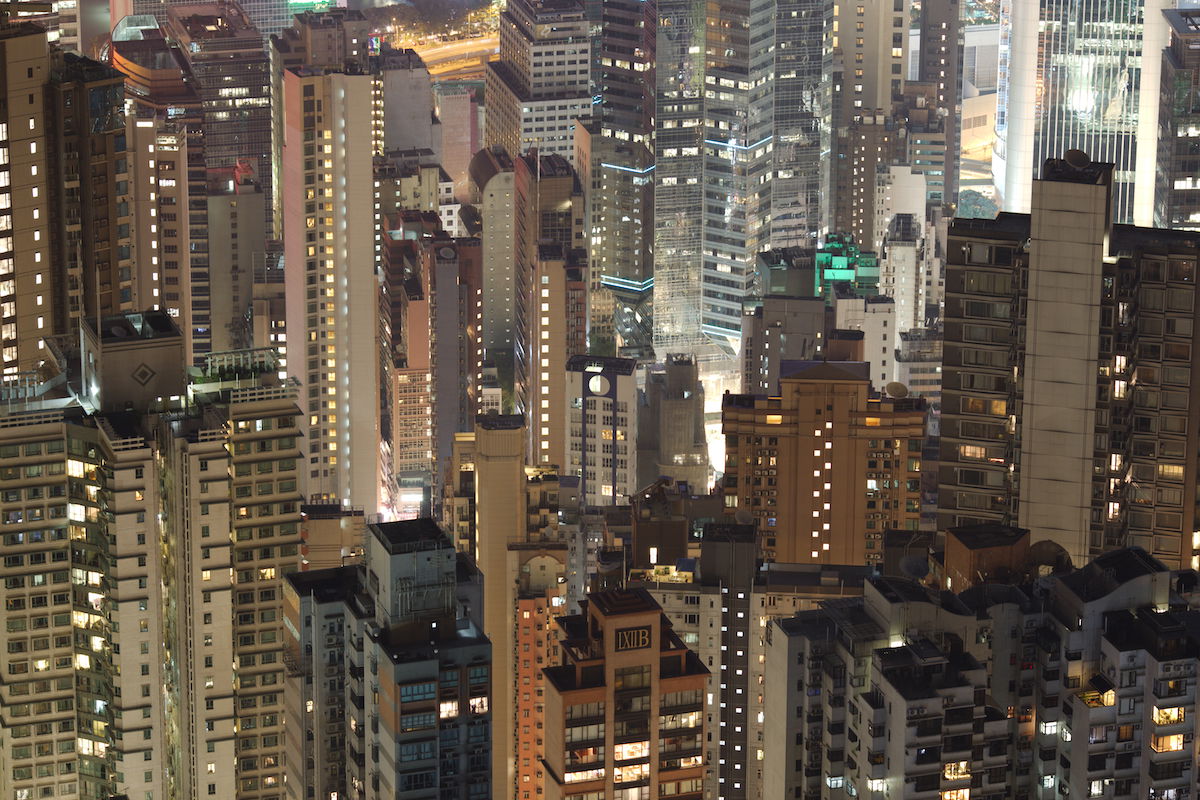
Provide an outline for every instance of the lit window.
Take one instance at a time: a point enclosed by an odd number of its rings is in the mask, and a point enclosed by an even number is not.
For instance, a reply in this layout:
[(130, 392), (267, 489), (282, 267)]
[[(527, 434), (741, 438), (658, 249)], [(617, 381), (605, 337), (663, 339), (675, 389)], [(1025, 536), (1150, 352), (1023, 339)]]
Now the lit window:
[(1182, 707), (1164, 708), (1154, 707), (1153, 718), (1155, 724), (1161, 725), (1174, 724), (1184, 721), (1185, 715), (1185, 709)]
[(971, 776), (970, 765), (968, 761), (958, 761), (945, 764), (943, 773), (946, 780), (954, 780), (969, 779)]
[(1171, 734), (1173, 735), (1159, 736), (1153, 738), (1151, 745), (1152, 749), (1156, 752), (1171, 752), (1182, 751), (1184, 748), (1184, 739), (1183, 734)]

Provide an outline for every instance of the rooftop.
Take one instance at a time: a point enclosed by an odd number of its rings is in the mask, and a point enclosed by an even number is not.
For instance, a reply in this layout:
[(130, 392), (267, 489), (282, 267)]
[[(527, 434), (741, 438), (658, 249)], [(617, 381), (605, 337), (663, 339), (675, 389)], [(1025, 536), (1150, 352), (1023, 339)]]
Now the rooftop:
[(818, 381), (845, 381), (860, 382), (869, 381), (869, 373), (870, 365), (866, 362), (845, 362), (812, 361), (808, 362), (782, 362), (790, 371), (781, 372), (782, 379), (789, 380)]
[(1141, 548), (1134, 547), (1110, 551), (1099, 556), (1085, 566), (1060, 578), (1061, 584), (1085, 602), (1104, 597), (1123, 584), (1144, 576), (1167, 571), (1166, 567)]
[(1182, 9), (1167, 9), (1162, 12), (1175, 34), (1185, 36), (1195, 36), (1200, 35), (1200, 9)]
[(574, 355), (569, 358), (567, 364), (567, 372), (594, 372), (615, 373), (621, 375), (632, 375), (638, 362), (634, 359), (616, 357), (589, 355)]
[(521, 428), (524, 424), (524, 417), (519, 415), (485, 414), (476, 417), (476, 424), (481, 428), (485, 430), (515, 430)]
[(319, 504), (302, 504), (300, 508), (301, 514), (309, 519), (336, 519), (346, 517), (362, 517), (364, 513), (363, 509), (358, 507), (349, 507), (336, 503), (321, 503)]
[(431, 518), (420, 518), (418, 519), (374, 523), (369, 526), (379, 540), (385, 544), (389, 553), (394, 554), (420, 549), (431, 549), (425, 545), (437, 545), (439, 550), (441, 546), (450, 547), (450, 542), (439, 526)]
[(357, 566), (341, 566), (323, 569), (290, 573), (286, 577), (297, 593), (303, 596), (312, 596), (317, 602), (324, 603), (347, 599), (354, 595), (362, 593), (363, 588), (360, 580), (361, 572)]
[(1042, 168), (1041, 180), (1046, 181), (1099, 185), (1111, 182), (1114, 164), (1103, 162), (1093, 162), (1081, 151), (1070, 149), (1062, 159), (1051, 158), (1046, 160)]
[(1145, 650), (1160, 662), (1187, 658), (1193, 660), (1200, 655), (1200, 642), (1195, 635), (1195, 622), (1200, 615), (1195, 612), (1156, 611), (1147, 607), (1134, 612), (1122, 610), (1105, 615), (1105, 637), (1120, 652)]
[(164, 311), (148, 311), (141, 313), (130, 313), (105, 317), (99, 322), (99, 331), (101, 342), (105, 344), (142, 339), (161, 339), (176, 338), (182, 335), (172, 318)]
[(606, 617), (648, 613), (661, 611), (661, 607), (645, 589), (615, 589), (591, 593), (587, 596), (590, 604)]
[(957, 527), (948, 529), (948, 533), (969, 550), (979, 550), (997, 547), (1008, 547), (1029, 536), (1029, 530), (996, 523), (985, 523), (976, 525)]
[(261, 34), (239, 4), (225, 0), (217, 0), (217, 2), (170, 5), (167, 13), (180, 31), (194, 41), (244, 39), (258, 39), (261, 47)]
[(744, 524), (717, 522), (704, 523), (703, 530), (704, 541), (712, 541), (736, 543), (753, 543), (757, 541), (757, 530), (753, 524)]

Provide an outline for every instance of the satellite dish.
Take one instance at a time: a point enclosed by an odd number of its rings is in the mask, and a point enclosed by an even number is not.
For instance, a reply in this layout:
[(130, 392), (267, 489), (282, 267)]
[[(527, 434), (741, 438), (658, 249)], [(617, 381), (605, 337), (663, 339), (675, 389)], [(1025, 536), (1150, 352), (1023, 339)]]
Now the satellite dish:
[(735, 512), (734, 519), (737, 524), (742, 525), (749, 525), (753, 524), (753, 519), (749, 511), (743, 508), (740, 508)]
[(922, 581), (929, 573), (929, 569), (928, 558), (923, 554), (915, 554), (906, 556), (900, 560), (898, 567), (902, 575), (918, 582)]
[(456, 257), (456, 252), (454, 248), (446, 246), (439, 249), (439, 256), (444, 259), (451, 260)]
[(1091, 163), (1090, 158), (1084, 151), (1076, 149), (1070, 149), (1065, 153), (1064, 160), (1071, 166), (1076, 169), (1082, 169), (1086, 167)]
[(899, 399), (907, 397), (909, 394), (909, 390), (903, 383), (897, 382), (890, 382), (885, 387), (886, 394), (890, 397)]

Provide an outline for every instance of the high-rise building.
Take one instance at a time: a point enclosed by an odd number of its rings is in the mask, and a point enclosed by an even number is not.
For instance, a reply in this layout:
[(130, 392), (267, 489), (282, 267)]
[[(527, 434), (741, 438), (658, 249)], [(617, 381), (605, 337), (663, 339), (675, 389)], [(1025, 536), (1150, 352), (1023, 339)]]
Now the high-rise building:
[(267, 260), (267, 222), (269, 210), (262, 185), (250, 179), (243, 170), (234, 167), (209, 171), (207, 183), (207, 220), (212, 229), (229, 235), (210, 236), (208, 242), (208, 257), (210, 280), (208, 303), (211, 316), (210, 337), (215, 350), (221, 351), (252, 347), (254, 324), (264, 324), (264, 320), (255, 320), (252, 314), (256, 270)]
[(920, 519), (920, 457), (924, 433), (925, 409), (923, 400), (893, 398), (873, 394), (862, 364), (817, 363), (781, 379), (779, 396), (727, 395), (723, 398), (723, 431), (726, 437), (725, 499), (728, 514), (744, 509), (758, 524), (761, 552), (766, 558), (785, 562), (859, 565), (881, 561), (883, 531), (894, 528), (916, 530)]
[(236, 0), (217, 0), (213, 2), (168, 6), (164, 30), (177, 44), (186, 61), (203, 104), (204, 116), (204, 154), (207, 168), (240, 167), (248, 170), (261, 186), (266, 198), (268, 235), (274, 238), (281, 234), (281, 223), (271, 214), (275, 185), (272, 170), (272, 146), (271, 73), (268, 55), (263, 45), (264, 33)]
[(909, 214), (897, 214), (891, 218), (884, 238), (880, 270), (880, 294), (892, 298), (895, 304), (896, 330), (901, 333), (912, 328), (923, 327), (931, 320), (939, 316), (944, 279), (941, 273), (941, 259), (936, 256), (936, 233), (928, 226), (921, 224), (922, 219)]
[[(179, 44), (169, 40), (152, 16), (125, 16), (113, 32), (109, 58), (114, 67), (125, 75), (125, 91), (132, 108), (126, 119), (134, 232), (133, 257), (134, 267), (133, 308), (166, 310), (175, 320), (183, 336), (185, 358), (194, 363), (203, 363), (192, 342), (197, 335), (206, 352), (212, 345), (211, 273), (208, 257), (208, 185), (204, 146), (204, 112), (202, 102)], [(230, 349), (227, 340), (219, 349)]]
[(520, 290), (518, 279), (528, 267), (529, 248), (536, 243), (527, 241), (529, 226), (525, 218), (528, 213), (529, 177), (524, 159), (513, 160), (504, 149), (492, 148), (474, 154), (470, 166), (470, 177), (476, 193), (482, 230), (483, 270), (483, 293), (482, 328), (484, 347), (489, 359), (495, 361), (503, 354), (512, 352), (516, 342), (517, 314), (517, 300)]
[(3, 505), (5, 525), (5, 621), (8, 676), (3, 687), (4, 712), (0, 724), (8, 755), (0, 785), (10, 796), (35, 796), (39, 791), (60, 796), (108, 797), (117, 791), (117, 751), (113, 727), (117, 702), (112, 599), (119, 589), (113, 571), (117, 553), (127, 542), (114, 545), (109, 537), (108, 506), (113, 496), (113, 448), (104, 431), (78, 409), (51, 409), (28, 415), (10, 401), (7, 405), (0, 448), (4, 462), (0, 476), (6, 486)]
[[(382, 272), (388, 310), (390, 341), (388, 395), (381, 407), (381, 418), (389, 427), (393, 445), (392, 467), (397, 474), (422, 475), (435, 494), (440, 494), (443, 475), (440, 468), (449, 457), (455, 434), (471, 430), (477, 409), (482, 353), (479, 335), (481, 252), (479, 239), (452, 239), (437, 231), (430, 213), (405, 212), (384, 215), (381, 240)], [(408, 238), (409, 218), (417, 217), (423, 238)], [(410, 517), (415, 510), (404, 503), (400, 513)]]
[[(1017, 721), (993, 704), (1010, 695), (1007, 685), (992, 703), (982, 703), (990, 685), (986, 664), (977, 653), (982, 649), (963, 634), (975, 633), (975, 614), (959, 602), (942, 612), (922, 587), (904, 579), (872, 578), (864, 586), (864, 597), (829, 602), (822, 608), (770, 623), (766, 638), (766, 698), (764, 794), (770, 796), (846, 797), (889, 790), (917, 797), (1023, 797), (1013, 790), (1032, 781), (1007, 762)], [(999, 606), (996, 628), (1009, 623)], [(997, 691), (1000, 675), (990, 676)], [(1005, 675), (1014, 671), (1005, 663)]]
[[(442, 144), (443, 125), (437, 117), (430, 74), (421, 58), (413, 49), (385, 50), (378, 55), (378, 68), (381, 74), (382, 90), (386, 99), (384, 113), (384, 147), (386, 152), (420, 150), (429, 150), (435, 162), (440, 163), (443, 151)], [(364, 53), (368, 52), (365, 38), (358, 43)]]
[(931, 188), (940, 204), (953, 205), (957, 203), (958, 188), (959, 134), (962, 112), (962, 97), (964, 38), (959, 0), (923, 0), (920, 4), (920, 25), (918, 51), (917, 80), (930, 86), (935, 107), (945, 112), (939, 116), (943, 134), (944, 159), (941, 175), (931, 166), (927, 152), (920, 153), (920, 158), (908, 161), (922, 169), (937, 186)]
[[(526, 790), (535, 797), (544, 780), (541, 761), (546, 753), (542, 734), (543, 708), (540, 669), (551, 649), (545, 637), (545, 623), (565, 611), (568, 544), (559, 518), (560, 484), (554, 468), (527, 467), (527, 437), (524, 420), (520, 416), (490, 414), (479, 417), (473, 435), (458, 437), (455, 448), (457, 472), (447, 483), (454, 495), (446, 500), (447, 513), (455, 518), (459, 548), (472, 553), (486, 576), (482, 627), (496, 649), (513, 655), (494, 663), (492, 685), (493, 752), (492, 779), (499, 795), (524, 798)], [(473, 519), (461, 517), (474, 508)]]
[(770, 194), (770, 228), (769, 243), (772, 248), (799, 247), (810, 248), (814, 246), (821, 227), (822, 152), (824, 131), (829, 124), (819, 97), (827, 86), (823, 53), (828, 10), (806, 0), (776, 0), (774, 10), (775, 63), (772, 75), (774, 104), (773, 174), (768, 182)]
[(313, 787), (322, 796), (357, 798), (418, 798), (436, 791), (455, 798), (489, 798), (492, 645), (481, 630), (482, 576), (468, 557), (457, 554), (450, 540), (429, 518), (368, 525), (362, 563), (292, 574), (285, 589), (289, 635), (286, 642), (289, 759), (286, 797), (302, 800)]
[(533, 267), (533, 301), (530, 338), (531, 343), (529, 375), (529, 451), (531, 460), (536, 464), (561, 466), (567, 463), (568, 408), (566, 383), (563, 378), (568, 358), (587, 353), (587, 256), (584, 250), (565, 250), (561, 244), (540, 245)]
[(766, 178), (773, 168), (774, 98), (770, 90), (775, 68), (775, 49), (772, 45), (775, 5), (772, 1), (723, 6), (711, 13), (685, 0), (659, 0), (656, 80), (654, 293), (654, 347), (661, 359), (669, 353), (690, 353), (707, 363), (727, 360), (740, 349), (742, 303), (748, 294), (755, 253), (770, 244), (770, 188)]
[(688, 356), (673, 354), (663, 365), (654, 365), (645, 369), (644, 388), (639, 399), (637, 447), (638, 451), (638, 487), (648, 486), (661, 478), (683, 483), (703, 492), (711, 484), (711, 470), (704, 426), (704, 391), (695, 361)]
[(512, 391), (509, 409), (532, 414), (531, 367), (542, 346), (530, 338), (540, 321), (540, 288), (534, 286), (534, 269), (542, 244), (558, 244), (566, 253), (584, 246), (583, 189), (578, 176), (563, 156), (533, 153), (511, 160), (503, 150), (491, 149), (477, 153), (470, 170), (478, 192), (482, 226), (483, 268), (483, 296), (482, 323), (486, 357), (499, 367), (503, 365), (502, 385)]
[(960, 592), (933, 591), (908, 579), (879, 577), (868, 580), (863, 597), (827, 602), (823, 608), (771, 623), (766, 634), (766, 746), (764, 796), (852, 797), (879, 794), (910, 797), (1032, 800), (1064, 795), (1181, 797), (1188, 791), (1197, 756), (1188, 747), (1187, 720), (1195, 709), (1192, 663), (1200, 644), (1195, 635), (1194, 587), (1138, 548), (1110, 551), (1081, 569), (1060, 571), (1034, 589), (1037, 570)]
[(635, 439), (638, 409), (635, 369), (637, 363), (631, 359), (598, 356), (578, 355), (568, 359), (565, 374), (568, 423), (566, 463), (563, 467), (563, 474), (579, 477), (580, 502), (586, 506), (605, 506), (622, 505), (637, 489), (637, 453)]
[(862, 353), (861, 358), (870, 365), (869, 377), (875, 391), (882, 391), (894, 379), (895, 365), (895, 353), (898, 343), (895, 302), (887, 296), (859, 297), (846, 286), (835, 286), (833, 299), (834, 313), (834, 330), (839, 331), (862, 331)]
[(898, 153), (903, 147), (901, 133), (906, 121), (902, 101), (911, 2), (901, 0), (897, 3), (833, 4), (825, 8), (823, 63), (821, 147), (827, 157), (822, 161), (823, 233), (838, 232), (855, 234), (864, 247), (871, 247), (873, 239), (864, 235), (871, 224), (867, 203), (873, 201), (877, 169), (899, 161)]
[(616, 590), (590, 593), (579, 614), (559, 618), (563, 664), (546, 668), (545, 725), (546, 798), (555, 800), (590, 791), (604, 797), (633, 796), (651, 798), (700, 796), (703, 787), (704, 695), (709, 672), (675, 634), (657, 602), (644, 589)]
[[(5, 774), (5, 792), (108, 797), (119, 791), (181, 796), (213, 795), (246, 798), (279, 797), (281, 679), (279, 579), (299, 564), (296, 386), (280, 382), (272, 351), (222, 353), (185, 383), (182, 336), (167, 313), (113, 315), (47, 342), (60, 372), (49, 382), (14, 382), (5, 395), (6, 436), (29, 439), (10, 460), (43, 460), (10, 469), (38, 479), (67, 482), (27, 492), (50, 506), (4, 512), (12, 524), (39, 523), (7, 535), (6, 547), (31, 546), (28, 567), (62, 562), (63, 572), (29, 574), (29, 588), (73, 583), (88, 590), (13, 600), (14, 590), (27, 591), (24, 572), (8, 579), (9, 613), (33, 608), (34, 618), (8, 619), (8, 632), (33, 632), (31, 644), (10, 644), (13, 653), (30, 653), (31, 693), (10, 681), (4, 739), (38, 737), (25, 757), (41, 760)], [(36, 609), (64, 604), (64, 613), (39, 619)], [(54, 745), (55, 732), (78, 740), (73, 748)], [(237, 742), (236, 731), (256, 733)], [(25, 568), (23, 556), (8, 566)], [(5, 503), (19, 499), (9, 488)]]
[(743, 363), (741, 392), (752, 394), (777, 394), (783, 362), (814, 360), (822, 354), (827, 323), (826, 303), (823, 298), (804, 295), (769, 294), (764, 296), (761, 302), (746, 311), (743, 321), (742, 359)]
[(929, 415), (927, 432), (929, 436), (938, 436), (940, 431), (941, 393), (943, 362), (943, 333), (940, 326), (924, 328), (912, 328), (899, 334), (899, 343), (895, 353), (895, 368), (894, 379), (905, 387), (910, 395), (925, 398)]
[(1162, 97), (1159, 111), (1158, 152), (1156, 164), (1157, 180), (1153, 223), (1156, 227), (1195, 230), (1200, 229), (1200, 169), (1191, 157), (1193, 134), (1200, 125), (1200, 105), (1192, 100), (1192, 89), (1200, 74), (1200, 12), (1188, 9), (1171, 9), (1163, 12), (1170, 27), (1170, 40), (1162, 55)]
[[(1113, 204), (1114, 221), (1145, 226), (1153, 224), (1156, 164), (1158, 148), (1162, 53), (1169, 41), (1169, 27), (1162, 13), (1170, 4), (1156, 0), (1138, 0), (1131, 8), (1102, 1), (1070, 10), (1029, 0), (1013, 0), (1000, 7), (1001, 42), (995, 147), (993, 151), (993, 177), (1006, 211), (1029, 213), (1031, 188), (1040, 166), (1074, 148), (1087, 153), (1097, 161), (1114, 163)], [(1092, 45), (1099, 38), (1106, 43), (1101, 54), (1094, 53)]]
[[(56, 317), (45, 321), (59, 333), (75, 332), (84, 319), (96, 320), (106, 315), (132, 310), (132, 262), (123, 76), (109, 67), (71, 53), (53, 53), (53, 72), (46, 96), (49, 103), (46, 130), (35, 131), (33, 117), (20, 135), (33, 138), (27, 147), (10, 138), (10, 152), (27, 149), (30, 157), (37, 159), (38, 139), (50, 153), (49, 198), (54, 205), (50, 218), (63, 227), (50, 236), (52, 262), (66, 274), (56, 275), (65, 305)], [(29, 210), (19, 193), (13, 203), (18, 213)], [(40, 183), (36, 166), (31, 166), (29, 175), (34, 185)], [(22, 171), (13, 163), (13, 174), (20, 176)], [(23, 176), (12, 187), (23, 188)], [(37, 198), (37, 190), (31, 187), (32, 199)], [(47, 334), (44, 329), (32, 338)]]
[[(279, 798), (284, 784), (283, 769), (288, 757), (283, 738), (284, 665), (279, 655), (284, 636), (282, 588), (285, 574), (300, 568), (300, 505), (303, 495), (302, 415), (296, 383), (280, 380), (274, 348), (211, 354), (201, 375), (190, 388), (199, 405), (191, 415), (164, 421), (172, 436), (164, 461), (175, 486), (168, 511), (172, 532), (168, 564), (174, 572), (167, 599), (169, 663), (175, 665), (172, 727), (181, 755), (179, 794), (205, 796), (209, 789), (241, 798)], [(216, 770), (217, 763), (235, 764), (237, 769)]]
[[(596, 94), (592, 120), (575, 130), (575, 165), (585, 185), (591, 281), (589, 297), (593, 351), (602, 354), (648, 354), (653, 344), (649, 302), (630, 304), (626, 284), (639, 289), (652, 279), (655, 106), (655, 58), (657, 34), (657, 3), (653, 0), (604, 0), (586, 3), (593, 31), (592, 82)], [(645, 318), (634, 321), (635, 314)]]
[(33, 370), (51, 357), (45, 344), (47, 337), (78, 331), (81, 322), (132, 308), (132, 240), (122, 76), (104, 65), (73, 54), (49, 49), (45, 30), (31, 23), (5, 21), (0, 27), (0, 59), (6, 66), (0, 134), (7, 143), (9, 185), (0, 189), (0, 218), (11, 232), (0, 240), (0, 364), (6, 379)]
[(371, 266), (376, 260), (373, 192), (361, 190), (374, 184), (373, 158), (382, 147), (381, 87), (376, 75), (351, 63), (348, 67), (305, 67), (306, 61), (325, 61), (324, 51), (313, 44), (311, 60), (303, 47), (322, 29), (311, 16), (298, 18), (294, 34), (272, 40), (277, 62), (300, 65), (280, 69), (274, 80), (275, 146), (279, 180), (278, 200), (285, 218), (295, 223), (284, 228), (288, 338), (292, 343), (286, 370), (304, 383), (304, 409), (308, 418), (308, 488), (314, 500), (344, 503), (374, 513), (391, 513), (395, 491), (390, 442), (385, 436), (381, 398), (387, 379), (382, 348), (386, 348), (380, 282)]
[(591, 46), (588, 23), (581, 0), (513, 0), (500, 15), (499, 60), (488, 63), (486, 74), (485, 144), (490, 147), (501, 147), (514, 157), (536, 150), (545, 155), (557, 154), (570, 161), (574, 156), (574, 128), (580, 120), (587, 121), (592, 115), (593, 100), (590, 88)]
[(1191, 537), (1196, 509), (1186, 490), (1197, 467), (1192, 448), (1185, 443), (1194, 401), (1184, 388), (1193, 382), (1191, 354), (1197, 345), (1192, 317), (1198, 252), (1191, 234), (1114, 225), (1114, 168), (1076, 153), (1046, 162), (1042, 179), (1035, 182), (1031, 215), (1003, 214), (995, 220), (956, 220), (951, 227), (948, 249), (939, 496), (939, 530), (970, 522), (1007, 521), (1035, 531), (1064, 548), (1077, 563), (1114, 546), (1139, 545), (1170, 565), (1194, 564), (1200, 553)]
[(765, 796), (762, 783), (765, 764), (764, 718), (774, 711), (765, 705), (772, 700), (764, 691), (767, 682), (765, 658), (767, 625), (773, 620), (818, 607), (822, 602), (859, 596), (869, 567), (807, 565), (774, 563), (762, 568), (754, 526), (708, 522), (703, 528), (699, 560), (687, 559), (693, 570), (667, 567), (633, 571), (632, 586), (640, 583), (660, 605), (685, 645), (695, 651), (710, 672), (708, 690), (714, 698), (705, 705), (706, 726), (720, 734), (705, 741), (705, 796), (725, 800)]

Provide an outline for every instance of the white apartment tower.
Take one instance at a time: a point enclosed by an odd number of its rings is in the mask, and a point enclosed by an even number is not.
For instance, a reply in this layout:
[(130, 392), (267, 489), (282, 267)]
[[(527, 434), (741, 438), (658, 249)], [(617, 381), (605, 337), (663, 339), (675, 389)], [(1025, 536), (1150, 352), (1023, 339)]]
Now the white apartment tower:
[(307, 419), (308, 488), (314, 500), (344, 504), (386, 514), (392, 480), (390, 443), (381, 436), (380, 363), (383, 329), (379, 313), (379, 279), (374, 270), (374, 179), (372, 159), (382, 148), (383, 106), (381, 82), (375, 74), (302, 67), (283, 69), (276, 77), (275, 130), (284, 217), (297, 222), (285, 229), (287, 330), (290, 342), (287, 370), (304, 384), (303, 406)]

